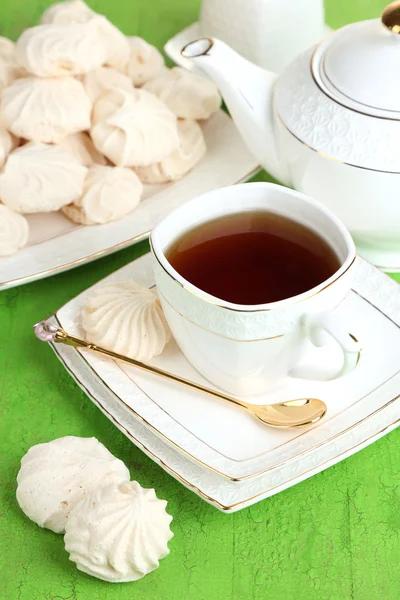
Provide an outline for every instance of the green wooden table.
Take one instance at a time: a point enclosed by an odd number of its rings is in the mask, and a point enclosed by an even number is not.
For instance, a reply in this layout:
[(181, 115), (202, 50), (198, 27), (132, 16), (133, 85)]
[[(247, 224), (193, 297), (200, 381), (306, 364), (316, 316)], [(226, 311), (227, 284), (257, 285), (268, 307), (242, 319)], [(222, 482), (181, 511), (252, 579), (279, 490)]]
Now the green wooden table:
[[(169, 476), (134, 446), (95, 408), (62, 367), (50, 349), (33, 338), (31, 324), (49, 315), (82, 290), (148, 250), (146, 242), (96, 262), (46, 280), (0, 293), (1, 504), (0, 513), (0, 543), (1, 553), (0, 600), (250, 600), (399, 600), (400, 593), (400, 430), (394, 431), (371, 446), (341, 463), (290, 489), (239, 513), (227, 516), (208, 505)], [(146, 487), (154, 487), (159, 497), (168, 500), (168, 508), (174, 519), (172, 525), (175, 536), (170, 543), (171, 553), (154, 573), (133, 584), (108, 584), (80, 573), (65, 553), (62, 537), (37, 527), (22, 514), (15, 500), (16, 478), (20, 459), (30, 446), (66, 435), (95, 436), (130, 467), (131, 477)], [(127, 34), (138, 34), (160, 47), (178, 31), (196, 20), (200, 0), (98, 0), (91, 5), (105, 14)], [(0, 34), (16, 38), (22, 29), (36, 23), (42, 11), (51, 3), (47, 0), (4, 0), (0, 5)], [(386, 3), (382, 0), (327, 0), (327, 21), (336, 28), (351, 21), (378, 16)]]

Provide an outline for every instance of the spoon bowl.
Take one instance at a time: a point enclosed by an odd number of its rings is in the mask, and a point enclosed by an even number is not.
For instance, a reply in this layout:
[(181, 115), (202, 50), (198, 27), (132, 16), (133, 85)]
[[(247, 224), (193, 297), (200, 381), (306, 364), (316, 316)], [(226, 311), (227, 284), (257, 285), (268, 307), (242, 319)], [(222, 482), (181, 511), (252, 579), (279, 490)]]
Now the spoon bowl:
[(315, 398), (304, 398), (270, 405), (259, 405), (249, 404), (248, 409), (253, 415), (263, 423), (273, 427), (282, 429), (303, 427), (316, 423), (323, 418), (326, 413), (327, 408), (324, 402)]

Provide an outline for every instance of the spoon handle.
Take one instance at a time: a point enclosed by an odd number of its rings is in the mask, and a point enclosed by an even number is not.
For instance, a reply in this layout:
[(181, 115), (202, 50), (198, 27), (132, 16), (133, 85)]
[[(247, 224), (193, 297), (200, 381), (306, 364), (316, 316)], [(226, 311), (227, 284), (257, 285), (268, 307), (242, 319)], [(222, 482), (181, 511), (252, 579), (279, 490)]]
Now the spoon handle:
[[(267, 426), (285, 429), (311, 424), (321, 419), (327, 410), (325, 404), (319, 400), (304, 398), (267, 406), (254, 405), (214, 389), (212, 389), (159, 368), (96, 345), (76, 336), (70, 334), (46, 321), (42, 321), (33, 327), (36, 337), (42, 341), (65, 344), (77, 348), (85, 348), (95, 352), (132, 365), (144, 371), (157, 375), (174, 382), (179, 383), (187, 387), (207, 394), (213, 397), (230, 403), (245, 409)], [(298, 409), (311, 401), (318, 403), (317, 412), (313, 410), (311, 416), (309, 412), (305, 415), (298, 415)], [(294, 414), (290, 419), (286, 413), (288, 409), (294, 410)]]
[(248, 410), (248, 403), (232, 396), (226, 394), (217, 390), (212, 389), (154, 366), (120, 354), (88, 342), (85, 340), (67, 333), (62, 328), (58, 328), (45, 321), (34, 326), (35, 334), (40, 340), (61, 343), (78, 348), (85, 348), (106, 356), (119, 360), (132, 365), (144, 371), (155, 374), (188, 387), (233, 404)]

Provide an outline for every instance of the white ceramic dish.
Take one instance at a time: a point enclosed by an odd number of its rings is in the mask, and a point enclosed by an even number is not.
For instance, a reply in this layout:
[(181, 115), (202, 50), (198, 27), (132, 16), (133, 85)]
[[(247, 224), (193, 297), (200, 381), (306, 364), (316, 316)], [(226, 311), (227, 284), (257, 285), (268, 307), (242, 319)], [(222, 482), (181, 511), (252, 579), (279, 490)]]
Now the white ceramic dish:
[(106, 225), (92, 226), (81, 226), (73, 224), (62, 213), (53, 213), (29, 215), (30, 237), (26, 247), (10, 257), (0, 259), (0, 289), (5, 289), (46, 277), (94, 260), (128, 246), (148, 237), (150, 230), (169, 212), (181, 203), (202, 192), (246, 180), (259, 168), (256, 160), (251, 156), (241, 139), (233, 122), (222, 110), (202, 124), (207, 146), (207, 153), (201, 162), (185, 177), (176, 183), (145, 186), (144, 200), (134, 212), (123, 219)]
[(236, 483), (226, 480), (204, 468), (195, 464), (151, 432), (148, 428), (103, 385), (99, 379), (81, 358), (76, 350), (70, 347), (55, 345), (54, 349), (59, 359), (81, 388), (93, 402), (121, 432), (149, 457), (187, 488), (218, 509), (225, 512), (234, 512), (263, 500), (292, 486), (343, 460), (374, 442), (397, 427), (400, 422), (400, 402), (396, 399), (382, 411), (371, 417), (324, 448), (323, 452), (316, 451), (305, 457), (298, 457), (277, 468), (270, 471), (261, 478), (255, 478), (242, 482)]
[[(238, 409), (156, 378), (87, 351), (79, 351), (58, 345), (53, 348), (83, 388), (102, 410), (132, 439), (167, 470), (200, 495), (223, 510), (236, 510), (288, 487), (337, 462), (373, 441), (397, 425), (400, 417), (400, 287), (365, 261), (357, 258), (357, 275), (354, 290), (338, 310), (351, 319), (365, 349), (357, 369), (348, 377), (333, 382), (288, 382), (273, 394), (253, 397), (252, 401), (274, 402), (280, 399), (310, 395), (322, 398), (328, 404), (328, 416), (320, 425), (302, 432), (276, 431), (265, 427)], [(105, 279), (112, 280), (131, 278), (149, 286), (154, 285), (150, 256), (146, 255)], [(190, 378), (202, 381), (172, 342), (154, 363)], [(84, 302), (85, 292), (58, 310), (55, 318), (70, 333), (82, 334), (79, 325), (79, 312)], [(332, 353), (332, 369), (336, 358)]]

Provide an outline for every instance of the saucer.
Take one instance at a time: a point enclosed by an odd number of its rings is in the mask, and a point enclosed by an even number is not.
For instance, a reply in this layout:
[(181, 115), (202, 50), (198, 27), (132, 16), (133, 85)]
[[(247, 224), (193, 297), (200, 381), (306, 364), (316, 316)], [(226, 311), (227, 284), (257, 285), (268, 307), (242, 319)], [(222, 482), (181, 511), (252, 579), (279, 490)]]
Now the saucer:
[(0, 258), (0, 290), (20, 285), (59, 273), (89, 262), (134, 244), (148, 237), (151, 230), (172, 210), (195, 195), (221, 187), (245, 181), (261, 168), (247, 149), (230, 117), (221, 110), (201, 124), (207, 147), (207, 152), (201, 161), (181, 180), (167, 184), (145, 185), (142, 201), (135, 211), (120, 220), (103, 225), (94, 225), (86, 226), (74, 224), (61, 212), (41, 213), (27, 215), (30, 229), (28, 245), (12, 256)]
[[(327, 382), (288, 379), (273, 392), (251, 397), (252, 402), (271, 403), (284, 399), (309, 396), (322, 398), (328, 406), (328, 414), (320, 424), (303, 431), (281, 431), (268, 428), (237, 408), (205, 396), (86, 350), (78, 350), (55, 345), (54, 349), (81, 386), (110, 418), (163, 466), (195, 491), (223, 510), (235, 510), (294, 484), (342, 459), (373, 441), (397, 425), (400, 417), (400, 287), (363, 259), (357, 258), (353, 290), (337, 309), (364, 346), (362, 357), (355, 371), (344, 378)], [(104, 282), (131, 279), (149, 287), (154, 285), (150, 255), (145, 255), (93, 286), (101, 286)], [(172, 341), (153, 364), (207, 385), (206, 381), (192, 368)], [(58, 310), (53, 319), (69, 333), (82, 336), (79, 321), (80, 311), (85, 302), (87, 290)], [(320, 353), (320, 358), (334, 369), (340, 367), (334, 347), (328, 347)]]

